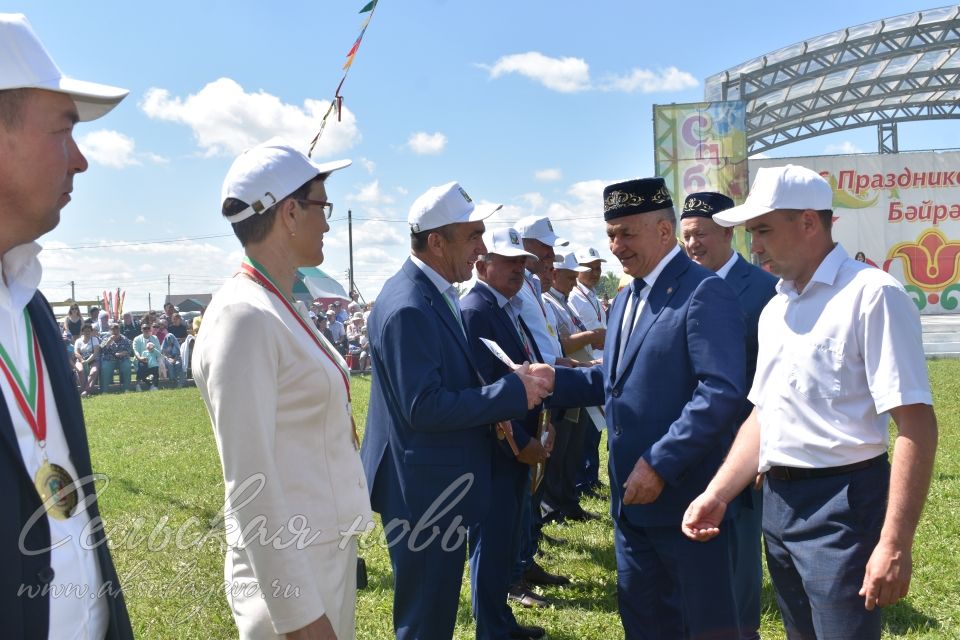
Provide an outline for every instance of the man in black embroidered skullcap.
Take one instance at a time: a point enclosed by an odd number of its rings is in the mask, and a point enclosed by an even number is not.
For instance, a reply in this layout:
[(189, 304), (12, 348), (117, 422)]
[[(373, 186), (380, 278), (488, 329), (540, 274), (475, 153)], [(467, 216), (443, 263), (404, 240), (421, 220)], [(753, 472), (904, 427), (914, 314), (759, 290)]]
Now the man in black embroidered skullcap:
[[(728, 283), (737, 295), (745, 320), (746, 384), (750, 389), (756, 368), (758, 345), (758, 324), (761, 311), (775, 294), (777, 278), (748, 262), (732, 249), (733, 229), (719, 225), (713, 219), (713, 214), (732, 208), (735, 202), (725, 195), (714, 192), (698, 192), (687, 196), (680, 218), (682, 238), (686, 252), (692, 260), (716, 273)], [(734, 589), (739, 614), (741, 638), (745, 640), (759, 639), (762, 574), (760, 537), (761, 525), (762, 493), (759, 489), (749, 489), (742, 494), (740, 511), (732, 522)], [(744, 398), (743, 407), (733, 423), (737, 429), (744, 422), (754, 406)]]
[(676, 239), (676, 220), (672, 200), (661, 177), (612, 184), (604, 190), (604, 213), (611, 250), (635, 281), (615, 299), (609, 315), (603, 366), (557, 371), (553, 398), (575, 406), (591, 406), (605, 400), (609, 439), (612, 506), (618, 574), (618, 603), (626, 638), (738, 638), (738, 619), (732, 584), (730, 537), (713, 539), (714, 547), (697, 548), (678, 530), (689, 498), (700, 493), (720, 464), (734, 436), (734, 422), (745, 398), (743, 324), (739, 305), (731, 288), (711, 271), (696, 264), (681, 251)]

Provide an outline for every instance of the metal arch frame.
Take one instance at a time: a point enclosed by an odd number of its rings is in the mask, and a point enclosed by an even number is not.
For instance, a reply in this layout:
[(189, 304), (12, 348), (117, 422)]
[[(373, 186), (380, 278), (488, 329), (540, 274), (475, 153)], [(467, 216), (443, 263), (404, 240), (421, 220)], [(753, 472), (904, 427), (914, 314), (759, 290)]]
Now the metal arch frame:
[[(844, 29), (777, 50), (710, 77), (705, 83), (705, 100), (743, 100), (746, 107), (748, 153), (754, 154), (797, 141), (825, 134), (867, 126), (878, 126), (878, 145), (881, 153), (897, 151), (896, 127), (898, 122), (960, 118), (960, 5), (916, 12)], [(941, 51), (940, 61), (914, 72), (919, 60)], [(797, 87), (808, 87), (814, 90), (796, 96)]]

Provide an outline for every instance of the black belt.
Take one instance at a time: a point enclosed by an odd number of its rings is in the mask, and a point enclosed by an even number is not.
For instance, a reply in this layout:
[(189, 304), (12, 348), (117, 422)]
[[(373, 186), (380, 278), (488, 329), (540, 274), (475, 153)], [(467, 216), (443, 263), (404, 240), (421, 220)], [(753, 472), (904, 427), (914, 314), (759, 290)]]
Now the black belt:
[(769, 477), (779, 480), (798, 480), (832, 476), (843, 474), (868, 468), (886, 460), (888, 454), (884, 453), (874, 458), (846, 465), (822, 468), (804, 468), (780, 466), (773, 466), (766, 473)]

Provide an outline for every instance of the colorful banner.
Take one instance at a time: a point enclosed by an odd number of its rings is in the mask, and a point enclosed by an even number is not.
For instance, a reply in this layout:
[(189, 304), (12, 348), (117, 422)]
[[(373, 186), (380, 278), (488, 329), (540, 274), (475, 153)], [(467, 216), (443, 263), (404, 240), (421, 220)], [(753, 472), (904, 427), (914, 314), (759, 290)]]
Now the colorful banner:
[(929, 152), (895, 154), (761, 159), (750, 160), (751, 180), (758, 168), (794, 164), (805, 166), (823, 175), (834, 189), (834, 217), (833, 236), (852, 257), (861, 252), (865, 261), (894, 275), (905, 286), (922, 314), (960, 314), (960, 170), (960, 152)]
[[(697, 191), (715, 191), (728, 195), (739, 205), (746, 196), (748, 183), (745, 104), (741, 101), (661, 105), (654, 105), (655, 173), (664, 178), (679, 211), (686, 196)], [(738, 251), (749, 252), (741, 231), (734, 237)]]

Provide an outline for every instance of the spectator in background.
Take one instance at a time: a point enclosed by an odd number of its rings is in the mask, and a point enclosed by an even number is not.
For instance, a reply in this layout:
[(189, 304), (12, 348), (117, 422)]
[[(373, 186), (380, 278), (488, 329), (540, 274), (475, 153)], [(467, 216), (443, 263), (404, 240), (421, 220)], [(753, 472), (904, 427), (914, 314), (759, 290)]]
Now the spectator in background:
[(182, 345), (188, 334), (188, 328), (184, 322), (179, 312), (174, 312), (170, 322), (167, 328), (168, 332), (174, 335)]
[(109, 313), (102, 309), (98, 314), (97, 322), (94, 325), (94, 331), (101, 337), (105, 337), (105, 335), (109, 333), (110, 327), (110, 320)]
[(64, 319), (62, 329), (66, 332), (70, 333), (71, 337), (80, 335), (81, 330), (84, 319), (80, 311), (79, 305), (74, 303), (69, 308), (66, 318)]
[(92, 324), (84, 323), (81, 329), (81, 337), (77, 339), (74, 345), (74, 355), (76, 362), (75, 366), (79, 379), (82, 398), (88, 396), (91, 390), (97, 382), (99, 377), (100, 341), (94, 332)]
[(346, 328), (346, 334), (348, 342), (350, 345), (359, 347), (359, 341), (364, 324), (362, 312), (358, 311), (353, 314), (349, 323)]
[(341, 354), (345, 354), (347, 342), (345, 328), (342, 323), (337, 320), (337, 315), (336, 311), (330, 310), (327, 314), (328, 327), (333, 338), (332, 342)]
[[(183, 364), (180, 342), (176, 336), (171, 332), (167, 332), (161, 342), (161, 355), (164, 360), (164, 365), (166, 369), (168, 380), (175, 381), (177, 389), (182, 387), (185, 379), (185, 370)], [(162, 318), (158, 324), (163, 325)]]
[(79, 386), (79, 381), (75, 375), (74, 362), (75, 361), (74, 354), (74, 341), (73, 334), (66, 330), (63, 330), (62, 335), (62, 339), (64, 343), (65, 351), (67, 356), (67, 360), (70, 371), (74, 374), (75, 383)]
[(204, 311), (202, 308), (201, 314), (193, 319), (193, 336), (199, 335), (198, 334), (201, 324)]
[(363, 317), (365, 325), (367, 324), (370, 315), (373, 309), (374, 305), (374, 301), (370, 301), (367, 305), (365, 310), (363, 313)]
[(172, 303), (168, 302), (164, 304), (163, 309), (164, 320), (166, 321), (166, 325), (169, 326), (172, 322), (173, 316), (178, 310)]
[(345, 326), (348, 323), (350, 316), (348, 312), (341, 302), (338, 300), (333, 303), (335, 308), (337, 320), (339, 322)]
[(126, 311), (122, 316), (122, 321), (120, 324), (120, 331), (127, 339), (132, 341), (135, 338), (140, 334), (139, 324), (135, 322), (131, 313)]
[(87, 320), (91, 325), (95, 325), (98, 321), (99, 317), (100, 309), (98, 306), (89, 306), (88, 309), (88, 316)]
[(141, 391), (143, 382), (149, 383), (149, 390), (157, 390), (159, 375), (160, 344), (153, 332), (152, 326), (142, 320), (141, 325), (141, 334), (132, 341), (134, 356), (138, 362), (137, 373), (137, 390)]
[(152, 323), (152, 327), (153, 325), (154, 334), (159, 342), (162, 344), (165, 338), (168, 333), (167, 328), (167, 323), (165, 318), (166, 317), (162, 316)]
[(328, 326), (328, 320), (326, 314), (321, 314), (317, 316), (316, 322), (318, 330), (323, 334), (325, 338), (333, 344), (334, 340), (333, 336)]
[(359, 371), (366, 371), (370, 369), (369, 346), (369, 342), (367, 332), (367, 327), (363, 326), (361, 329), (361, 335), (359, 341), (360, 352), (359, 367)]
[(130, 390), (131, 376), (131, 358), (133, 351), (132, 342), (122, 334), (120, 324), (111, 321), (108, 336), (101, 341), (101, 391), (106, 392), (112, 383), (114, 372), (119, 372), (122, 393)]

